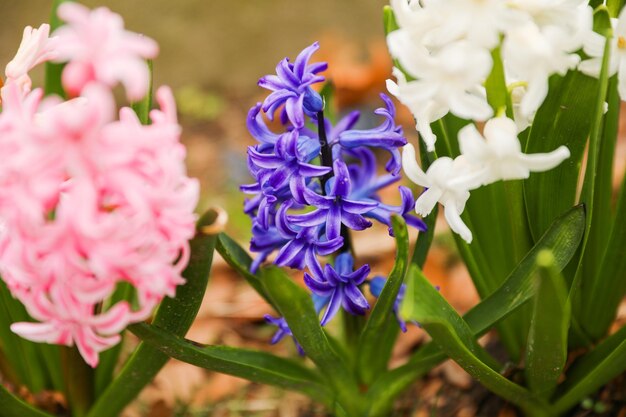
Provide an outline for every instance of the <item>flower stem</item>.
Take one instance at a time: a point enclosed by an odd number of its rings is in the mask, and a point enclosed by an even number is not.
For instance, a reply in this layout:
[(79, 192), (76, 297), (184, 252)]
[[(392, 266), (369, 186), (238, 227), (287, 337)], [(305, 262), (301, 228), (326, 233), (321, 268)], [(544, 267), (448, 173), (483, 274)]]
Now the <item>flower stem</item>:
[[(318, 134), (321, 150), (321, 161), (323, 166), (333, 168), (333, 160), (331, 148), (327, 138), (325, 123), (324, 111), (320, 110), (317, 114)], [(339, 252), (351, 252), (354, 256), (354, 251), (350, 234), (347, 227), (343, 224), (341, 226), (341, 235), (345, 242)], [(321, 177), (321, 182), (322, 194), (326, 196), (326, 184), (333, 176), (333, 170)]]
[(76, 347), (67, 347), (63, 346), (61, 349), (61, 357), (62, 365), (66, 387), (66, 394), (71, 410), (72, 417), (82, 417), (86, 415), (93, 402), (93, 379), (94, 371), (83, 360)]

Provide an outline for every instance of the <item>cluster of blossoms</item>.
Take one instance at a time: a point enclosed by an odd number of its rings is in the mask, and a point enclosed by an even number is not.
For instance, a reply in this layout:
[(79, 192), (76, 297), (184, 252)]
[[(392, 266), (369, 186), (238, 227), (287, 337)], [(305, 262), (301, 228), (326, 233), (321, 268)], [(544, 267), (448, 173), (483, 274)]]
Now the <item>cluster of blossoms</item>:
[[(245, 202), (245, 211), (253, 221), (251, 250), (258, 254), (252, 266), (253, 271), (271, 254), (277, 252), (273, 261), (276, 265), (308, 270), (305, 274), (305, 283), (314, 295), (317, 312), (324, 312), (321, 320), (322, 326), (333, 318), (340, 308), (354, 315), (363, 315), (370, 306), (360, 288), (367, 280), (370, 266), (364, 265), (355, 270), (351, 253), (348, 230), (359, 231), (370, 227), (373, 219), (391, 227), (391, 215), (396, 214), (403, 216), (408, 224), (425, 231), (425, 223), (410, 214), (415, 202), (412, 192), (407, 187), (399, 187), (402, 205), (395, 206), (382, 203), (378, 191), (400, 180), (401, 160), (399, 148), (407, 144), (401, 128), (394, 123), (395, 109), (390, 99), (381, 94), (385, 106), (374, 111), (383, 119), (379, 126), (368, 130), (355, 128), (360, 115), (357, 111), (348, 114), (334, 125), (323, 116), (324, 100), (311, 86), (325, 80), (319, 74), (328, 66), (324, 63), (309, 63), (310, 56), (320, 47), (317, 42), (302, 51), (293, 63), (286, 58), (277, 65), (276, 74), (260, 78), (259, 85), (273, 92), (250, 110), (247, 121), (249, 131), (259, 143), (248, 150), (248, 169), (255, 180), (254, 184), (243, 186), (241, 190), (253, 196)], [(383, 176), (377, 173), (376, 148), (390, 154)], [(290, 333), (282, 319), (267, 319), (281, 328), (276, 340)], [(281, 130), (277, 134), (268, 127), (265, 118), (273, 121), (275, 114), (279, 115)], [(336, 254), (334, 265), (328, 263), (322, 266), (318, 257)]]
[[(399, 28), (388, 35), (388, 48), (400, 66), (393, 71), (398, 82), (388, 81), (388, 90), (411, 110), (416, 120), (416, 127), (429, 151), (434, 151), (436, 139), (430, 125), (449, 113), (464, 119), (485, 122), (484, 138), (472, 123), (460, 131), (458, 139), (462, 155), (454, 159), (445, 157), (437, 158), (425, 174), (415, 161), (413, 148), (409, 146), (405, 150), (403, 165), (411, 180), (428, 189), (416, 202), (416, 211), (422, 215), (428, 215), (439, 201), (445, 208), (445, 216), (452, 230), (469, 243), (473, 236), (460, 217), (472, 189), (501, 180), (525, 179), (534, 171), (543, 171), (553, 168), (569, 157), (569, 150), (563, 146), (548, 154), (523, 155), (517, 135), (531, 124), (537, 110), (548, 94), (548, 78), (555, 74), (562, 75), (580, 65), (590, 72), (597, 69), (598, 57), (582, 63), (578, 52), (588, 43), (590, 56), (601, 56), (603, 45), (600, 41), (600, 55), (594, 55), (598, 48), (598, 34), (592, 33), (592, 10), (587, 0), (410, 0), (390, 0)], [(513, 104), (512, 119), (499, 114), (497, 118), (487, 100), (484, 85), (494, 66), (494, 56), (502, 62)]]
[[(184, 164), (185, 150), (179, 141), (180, 131), (173, 96), (168, 88), (160, 88), (156, 95), (160, 110), (151, 111), (151, 125), (143, 126), (131, 108), (122, 108), (116, 118), (117, 107), (110, 88), (122, 82), (130, 100), (141, 99), (149, 91), (149, 71), (145, 60), (158, 54), (158, 46), (153, 40), (124, 30), (121, 17), (104, 8), (91, 11), (76, 3), (65, 3), (59, 7), (59, 16), (68, 23), (50, 35), (48, 24), (36, 29), (27, 27), (16, 57), (6, 66), (6, 82), (1, 91), (2, 109), (0, 116), (0, 153), (6, 156), (0, 166), (0, 265), (2, 277), (12, 294), (22, 302), (35, 322), (14, 323), (11, 328), (15, 333), (34, 341), (76, 346), (87, 363), (96, 367), (99, 353), (119, 342), (119, 332), (130, 323), (145, 320), (164, 296), (174, 296), (177, 285), (184, 283), (181, 273), (187, 262), (189, 253), (188, 240), (194, 235), (195, 209), (199, 193), (198, 182), (187, 177)], [(49, 60), (67, 63), (62, 76), (63, 88), (72, 98), (65, 102), (56, 96), (43, 99), (42, 89), (32, 89), (28, 72), (36, 65)], [(111, 297), (122, 282), (130, 283), (135, 290), (135, 302), (122, 301), (112, 304)]]

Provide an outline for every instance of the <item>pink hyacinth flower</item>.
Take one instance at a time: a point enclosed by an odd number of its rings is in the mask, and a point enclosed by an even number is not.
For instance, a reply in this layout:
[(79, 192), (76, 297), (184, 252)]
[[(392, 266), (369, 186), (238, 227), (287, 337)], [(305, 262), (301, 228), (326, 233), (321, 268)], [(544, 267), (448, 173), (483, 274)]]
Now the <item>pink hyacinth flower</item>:
[(129, 99), (135, 101), (144, 97), (148, 90), (150, 74), (145, 60), (156, 57), (159, 48), (155, 41), (147, 37), (125, 30), (121, 16), (103, 7), (91, 11), (86, 7), (76, 3), (68, 2), (61, 5), (58, 10), (58, 14), (67, 24), (53, 32), (58, 39), (57, 61), (65, 62), (69, 61), (62, 74), (63, 86), (70, 95), (77, 96), (89, 82), (96, 81), (110, 87), (120, 82), (124, 85)]
[[(41, 100), (41, 90), (22, 95), (17, 85), (9, 84), (2, 89), (3, 111), (0, 115), (0, 153), (12, 155), (0, 167), (0, 274), (13, 295), (22, 302), (35, 322), (14, 323), (11, 327), (14, 332), (33, 341), (76, 346), (87, 363), (96, 367), (99, 353), (120, 342), (119, 332), (129, 324), (146, 319), (163, 297), (175, 295), (176, 287), (184, 282), (181, 274), (189, 259), (189, 239), (194, 235), (199, 188), (197, 180), (188, 178), (184, 164), (185, 150), (180, 141), (181, 128), (177, 121), (174, 97), (168, 88), (158, 89), (156, 96), (160, 109), (151, 111), (152, 124), (144, 127), (130, 108), (121, 109), (119, 119), (115, 118), (116, 105), (111, 92), (104, 84), (94, 82), (85, 86), (80, 97), (65, 102)], [(128, 282), (136, 289), (138, 306), (134, 309), (126, 302), (108, 305), (110, 298), (120, 282)]]
[(49, 37), (50, 27), (48, 24), (42, 24), (37, 30), (28, 25), (24, 30), (22, 40), (15, 56), (7, 65), (5, 71), (6, 79), (6, 83), (17, 83), (23, 91), (30, 91), (31, 87), (31, 80), (27, 73), (37, 65), (56, 58), (57, 54), (56, 47), (58, 39)]

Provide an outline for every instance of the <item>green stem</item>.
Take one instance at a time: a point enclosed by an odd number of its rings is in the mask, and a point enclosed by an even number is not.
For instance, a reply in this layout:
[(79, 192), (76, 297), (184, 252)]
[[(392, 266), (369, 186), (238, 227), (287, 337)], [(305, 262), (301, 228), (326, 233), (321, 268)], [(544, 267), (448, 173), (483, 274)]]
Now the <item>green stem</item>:
[(86, 415), (93, 402), (93, 382), (94, 370), (86, 364), (78, 351), (76, 347), (61, 347), (61, 359), (64, 378), (66, 386), (66, 394), (70, 409), (73, 417), (82, 417)]

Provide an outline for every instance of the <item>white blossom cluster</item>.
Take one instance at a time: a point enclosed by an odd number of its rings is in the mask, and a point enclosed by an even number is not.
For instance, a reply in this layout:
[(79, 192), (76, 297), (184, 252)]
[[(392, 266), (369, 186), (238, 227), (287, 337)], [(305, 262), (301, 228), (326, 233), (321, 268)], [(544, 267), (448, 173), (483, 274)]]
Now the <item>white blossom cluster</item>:
[[(472, 239), (472, 234), (460, 217), (472, 189), (501, 180), (525, 179), (532, 172), (552, 169), (569, 157), (569, 150), (563, 146), (550, 153), (529, 155), (522, 153), (517, 134), (530, 125), (536, 112), (547, 96), (549, 77), (579, 67), (588, 74), (598, 73), (604, 43), (593, 32), (593, 11), (586, 0), (390, 0), (399, 28), (387, 35), (388, 48), (399, 66), (392, 71), (397, 81), (388, 80), (388, 90), (411, 110), (416, 120), (416, 127), (428, 151), (434, 151), (436, 138), (430, 125), (450, 112), (461, 118), (485, 123), (482, 136), (472, 123), (459, 132), (460, 156), (454, 159), (445, 157), (437, 158), (425, 173), (416, 162), (414, 148), (408, 144), (403, 155), (403, 168), (411, 180), (427, 189), (416, 202), (416, 211), (422, 215), (428, 215), (439, 201), (445, 208), (445, 216), (452, 230), (469, 243)], [(487, 101), (484, 85), (492, 71), (494, 51), (498, 53), (504, 67), (505, 77), (513, 104), (513, 120), (504, 116), (494, 117), (494, 111)], [(626, 60), (620, 55), (612, 64), (612, 70), (626, 73)], [(618, 37), (615, 41), (615, 49), (622, 48), (626, 59), (626, 38)], [(582, 63), (578, 52), (583, 49), (591, 59)]]

